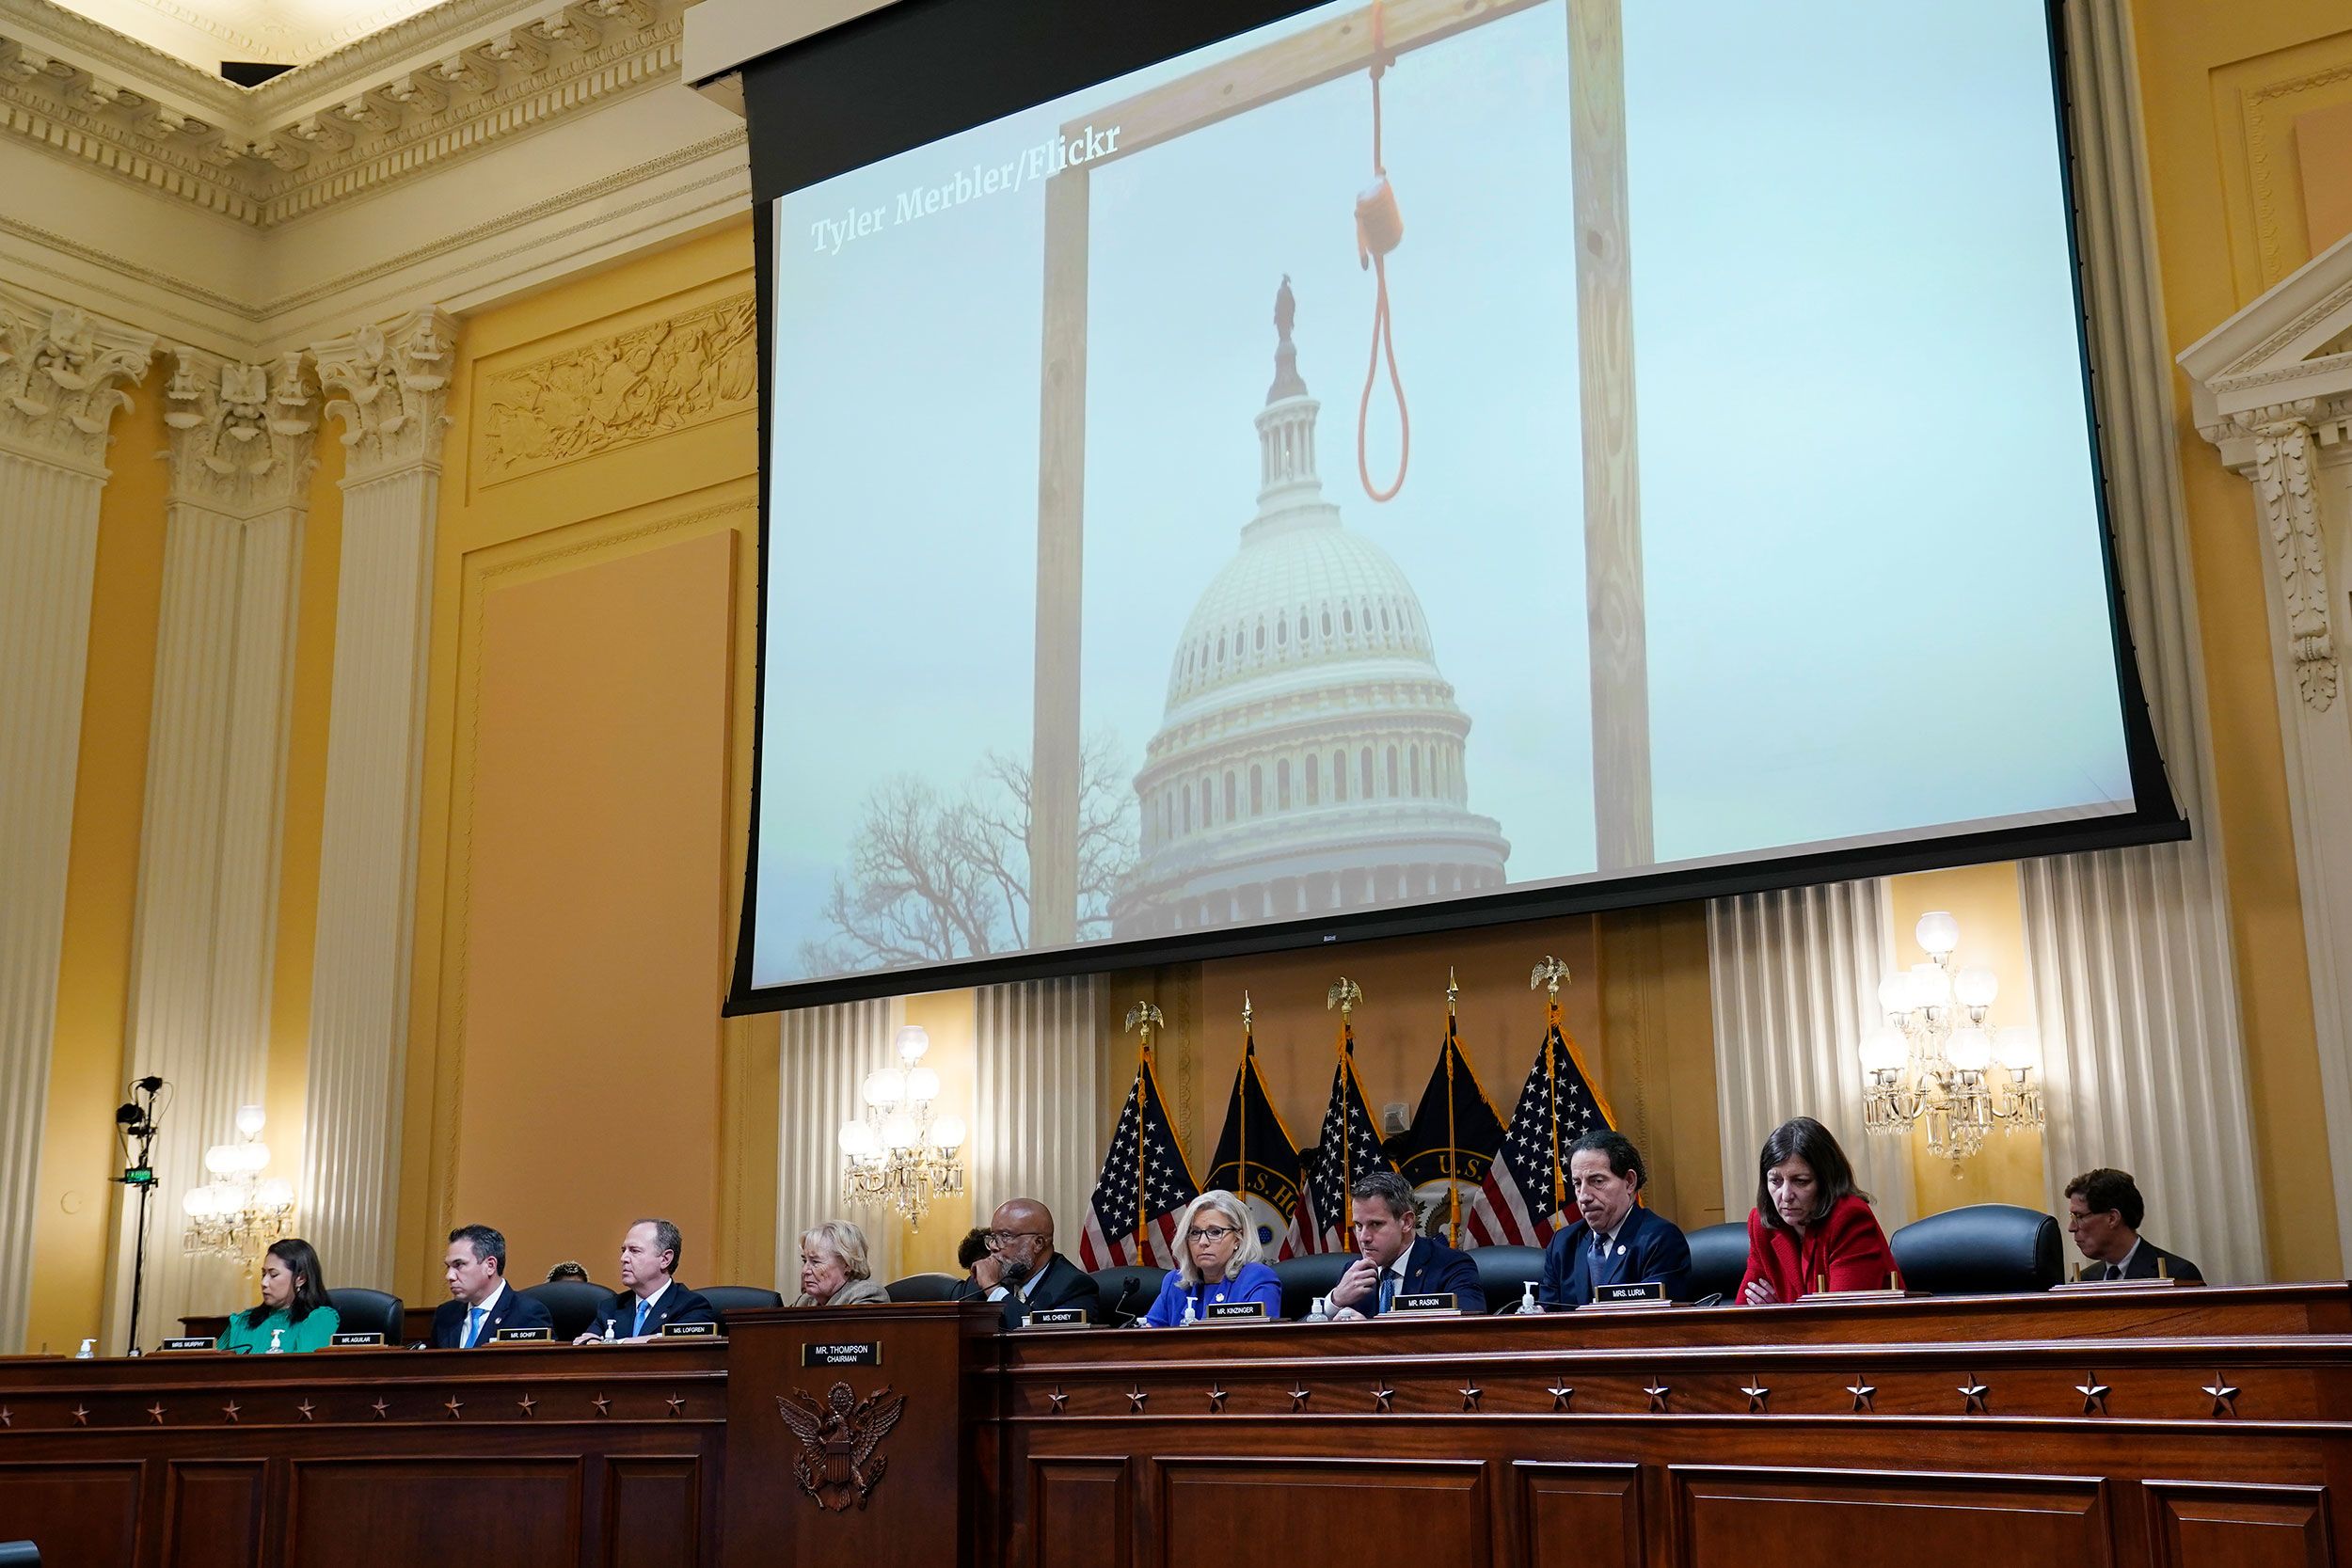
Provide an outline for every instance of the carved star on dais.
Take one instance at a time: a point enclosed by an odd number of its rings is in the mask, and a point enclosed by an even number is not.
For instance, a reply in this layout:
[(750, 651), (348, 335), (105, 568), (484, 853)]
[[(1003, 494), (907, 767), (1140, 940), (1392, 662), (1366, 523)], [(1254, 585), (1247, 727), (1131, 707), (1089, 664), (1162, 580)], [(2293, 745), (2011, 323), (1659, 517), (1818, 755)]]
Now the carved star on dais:
[(451, 1418), (455, 1419), (461, 1418), (462, 1402), (453, 1394), (444, 1402), (443, 1407), (448, 1413)]
[(1375, 1384), (1372, 1391), (1375, 1411), (1379, 1413), (1388, 1413), (1391, 1411), (1395, 1390), (1382, 1382)]
[(2217, 1372), (2212, 1385), (2202, 1387), (2201, 1391), (2212, 1399), (2213, 1406), (2209, 1414), (2214, 1417), (2235, 1416), (2235, 1401), (2241, 1391), (2237, 1386), (2228, 1385), (2224, 1376)]
[(371, 1407), (376, 1419), (382, 1420), (388, 1418), (388, 1402), (380, 1397), (372, 1403)]
[(1554, 1413), (1569, 1411), (1575, 1389), (1563, 1379), (1549, 1386), (1547, 1390), (1552, 1397)]
[(1857, 1413), (1874, 1413), (1875, 1387), (1867, 1383), (1858, 1374), (1855, 1383), (1845, 1387), (1852, 1398), (1852, 1412)]
[(1130, 1414), (1144, 1413), (1149, 1396), (1148, 1392), (1140, 1389), (1139, 1386), (1132, 1386), (1127, 1397), (1130, 1402)]
[(1672, 1389), (1653, 1374), (1644, 1390), (1649, 1401), (1648, 1408), (1651, 1413), (1668, 1413)]
[(1047, 1396), (1051, 1403), (1052, 1413), (1057, 1415), (1064, 1413), (1069, 1397), (1065, 1391), (1057, 1386)]
[(148, 1413), (156, 1424), (160, 1425), (165, 1424), (166, 1410), (159, 1402), (148, 1408)]
[(315, 1405), (306, 1397), (296, 1408), (303, 1420), (307, 1422), (314, 1421)]
[(517, 1402), (524, 1418), (529, 1418), (532, 1417), (536, 1402), (533, 1398), (526, 1394), (518, 1399)]
[(1748, 1381), (1739, 1390), (1748, 1398), (1748, 1413), (1766, 1413), (1771, 1392), (1770, 1388), (1762, 1385), (1756, 1375), (1752, 1372)]
[(1477, 1411), (1480, 1407), (1480, 1402), (1484, 1391), (1473, 1383), (1464, 1386), (1457, 1390), (1462, 1399), (1464, 1411)]
[(76, 1406), (72, 1413), (77, 1425), (87, 1426), (89, 1413), (86, 1406), (77, 1402)]
[(1958, 1387), (1957, 1391), (1963, 1394), (1965, 1401), (1963, 1414), (1979, 1414), (1987, 1412), (1986, 1397), (1989, 1393), (1989, 1386), (1978, 1381), (1971, 1375), (1968, 1382)]
[(592, 1403), (595, 1407), (599, 1417), (609, 1417), (609, 1408), (611, 1402), (609, 1397), (599, 1394), (592, 1399)]
[(2074, 1386), (2075, 1391), (2084, 1398), (2083, 1414), (2107, 1415), (2106, 1399), (2111, 1387), (2098, 1382), (2094, 1373), (2087, 1374), (2085, 1384)]
[(1312, 1390), (1301, 1383), (1295, 1386), (1289, 1393), (1292, 1402), (1291, 1408), (1292, 1413), (1299, 1413), (1305, 1409), (1307, 1401), (1311, 1397)]
[(1214, 1384), (1207, 1393), (1207, 1398), (1211, 1413), (1222, 1415), (1229, 1394), (1219, 1386)]
[(239, 1423), (241, 1408), (233, 1399), (222, 1408), (225, 1421), (230, 1424)]
[(682, 1396), (673, 1396), (667, 1398), (665, 1402), (669, 1407), (669, 1413), (671, 1417), (675, 1418), (682, 1415), (682, 1408), (685, 1402)]

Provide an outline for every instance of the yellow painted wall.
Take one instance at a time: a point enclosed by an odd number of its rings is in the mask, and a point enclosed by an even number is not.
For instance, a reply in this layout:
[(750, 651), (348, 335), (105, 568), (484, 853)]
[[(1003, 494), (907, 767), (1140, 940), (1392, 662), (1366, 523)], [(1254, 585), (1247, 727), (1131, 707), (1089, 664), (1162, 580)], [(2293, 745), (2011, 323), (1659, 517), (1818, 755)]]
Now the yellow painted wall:
[[(2263, 573), (2271, 569), (2246, 482), (2227, 472), (2191, 423), (2189, 388), (2175, 372), (2176, 430), (2197, 588), (2222, 839), (2230, 881), (2230, 926), (2238, 971), (2256, 1147), (2272, 1273), (2285, 1278), (2342, 1277), (2308, 975), (2276, 705)], [(2297, 117), (2352, 101), (2352, 15), (2340, 0), (2265, 0), (2265, 4), (2137, 0), (2133, 7), (2168, 345), (2185, 349), (2311, 256), (2306, 189), (2322, 193), (2321, 216), (2341, 209), (2352, 169), (2302, 158), (2294, 134)]]

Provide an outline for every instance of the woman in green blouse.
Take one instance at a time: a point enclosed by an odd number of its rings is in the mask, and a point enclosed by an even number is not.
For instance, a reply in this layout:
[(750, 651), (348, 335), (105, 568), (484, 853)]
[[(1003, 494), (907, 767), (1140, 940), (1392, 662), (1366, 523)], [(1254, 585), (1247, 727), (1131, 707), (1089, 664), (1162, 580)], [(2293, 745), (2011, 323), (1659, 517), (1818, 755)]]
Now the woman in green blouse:
[(310, 1352), (326, 1347), (339, 1328), (339, 1314), (328, 1303), (317, 1254), (308, 1242), (291, 1237), (269, 1246), (261, 1273), (262, 1303), (231, 1316), (215, 1348), (239, 1354)]

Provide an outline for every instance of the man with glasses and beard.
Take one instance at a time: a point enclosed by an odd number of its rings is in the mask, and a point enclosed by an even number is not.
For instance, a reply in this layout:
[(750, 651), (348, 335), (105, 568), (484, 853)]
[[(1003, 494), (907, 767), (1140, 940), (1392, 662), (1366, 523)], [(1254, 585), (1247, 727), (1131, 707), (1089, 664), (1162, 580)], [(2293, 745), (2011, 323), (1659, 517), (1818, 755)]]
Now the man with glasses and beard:
[(988, 1235), (989, 1251), (973, 1264), (970, 1276), (952, 1289), (951, 1300), (983, 1298), (1001, 1303), (1004, 1328), (1017, 1328), (1031, 1311), (1072, 1307), (1085, 1309), (1091, 1318), (1099, 1308), (1099, 1291), (1093, 1279), (1054, 1250), (1054, 1218), (1042, 1203), (1031, 1198), (1012, 1198), (996, 1208)]

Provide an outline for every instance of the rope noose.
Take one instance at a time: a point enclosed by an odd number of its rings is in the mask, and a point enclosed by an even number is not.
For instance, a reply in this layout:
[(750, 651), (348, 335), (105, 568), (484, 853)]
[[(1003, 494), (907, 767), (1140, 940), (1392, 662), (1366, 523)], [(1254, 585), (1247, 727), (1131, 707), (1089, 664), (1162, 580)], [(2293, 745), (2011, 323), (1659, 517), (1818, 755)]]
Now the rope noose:
[[(1375, 272), (1376, 286), (1370, 357), (1359, 409), (1358, 455), (1359, 481), (1370, 499), (1382, 504), (1400, 493), (1409, 462), (1410, 441), (1409, 413), (1393, 346), (1391, 309), (1385, 268), (1387, 256), (1404, 237), (1401, 214), (1387, 175), (1383, 154), (1381, 81), (1390, 61), (1386, 51), (1383, 0), (1374, 0), (1371, 8), (1371, 66), (1374, 185), (1357, 198), (1356, 216), (1359, 266)], [(1384, 353), (1400, 420), (1400, 451), (1394, 480), (1384, 488), (1375, 484), (1370, 474), (1367, 451), (1369, 408)]]

